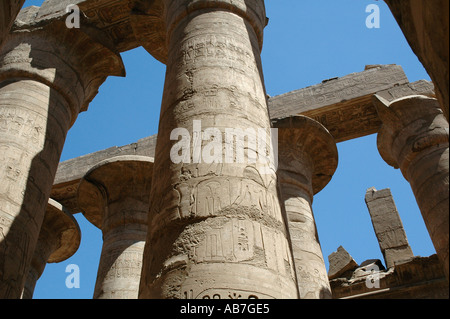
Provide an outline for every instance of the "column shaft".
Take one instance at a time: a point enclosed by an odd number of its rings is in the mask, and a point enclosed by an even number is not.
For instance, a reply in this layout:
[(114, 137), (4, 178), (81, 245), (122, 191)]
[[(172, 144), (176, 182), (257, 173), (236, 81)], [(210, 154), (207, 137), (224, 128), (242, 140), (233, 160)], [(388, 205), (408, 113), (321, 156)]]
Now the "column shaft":
[(46, 25), (42, 25), (37, 28), (22, 29), (12, 32), (0, 49), (0, 146), (1, 150), (0, 175), (2, 182), (0, 186), (0, 298), (20, 298), (38, 237), (58, 164), (68, 130), (74, 123), (80, 111), (85, 110), (108, 75), (123, 75), (123, 65), (119, 56), (81, 31), (66, 29), (64, 22), (58, 21)]
[(38, 280), (43, 273), (47, 263), (54, 263), (61, 262), (71, 257), (78, 249), (81, 239), (81, 233), (77, 222), (73, 216), (68, 212), (58, 203), (54, 200), (50, 199), (47, 205), (44, 220), (41, 227), (38, 240), (22, 295), (22, 299), (31, 299)]
[(0, 231), (0, 296), (7, 298), (16, 298), (20, 295), (28, 268), (39, 233), (50, 192), (65, 139), (71, 120), (67, 103), (57, 92), (44, 84), (33, 80), (21, 80), (16, 82), (0, 81), (0, 178), (1, 182), (0, 187)]
[(447, 140), (447, 144), (437, 145), (431, 150), (413, 161), (407, 171), (408, 179), (410, 183), (427, 228), (437, 253), (444, 266), (444, 270), (448, 280), (449, 274), (449, 147)]
[(278, 157), (279, 161), (278, 170), (278, 182), (287, 217), (296, 272), (299, 293), (301, 299), (331, 299), (331, 291), (326, 268), (319, 240), (312, 207), (313, 196), (324, 188), (330, 181), (337, 167), (338, 159), (337, 147), (334, 139), (325, 127), (313, 119), (303, 116), (295, 116), (273, 121), (273, 126), (278, 129)]
[(283, 176), (290, 175), (288, 171), (279, 171), (281, 193), (288, 219), (288, 223), (292, 246), (294, 260), (300, 296), (300, 299), (331, 299), (331, 290), (316, 226), (312, 208), (312, 199), (310, 194), (303, 187), (288, 182)]
[[(121, 226), (117, 226), (112, 229), (103, 232), (103, 244), (95, 288), (94, 293), (94, 299), (137, 299), (138, 295), (143, 253), (147, 231), (146, 217), (148, 209), (148, 205), (142, 210), (136, 210), (138, 203), (129, 202), (127, 207), (117, 208), (113, 211), (109, 210), (110, 214), (118, 214), (123, 216)], [(133, 222), (133, 218), (143, 220), (142, 223)]]
[(84, 215), (89, 221), (102, 230), (103, 236), (103, 244), (94, 293), (94, 299), (137, 299), (138, 295), (142, 264), (142, 259), (147, 232), (147, 225), (149, 206), (149, 197), (153, 168), (153, 158), (138, 156), (119, 156), (101, 162), (95, 166), (83, 177), (78, 189), (78, 203)]
[[(277, 195), (275, 169), (264, 175), (257, 165), (250, 163), (248, 155), (253, 149), (245, 150), (243, 163), (237, 163), (235, 155), (224, 159), (222, 151), (229, 147), (234, 148), (235, 142), (224, 143), (227, 129), (246, 131), (270, 128), (261, 64), (260, 53), (265, 16), (263, 1), (209, 1), (174, 1), (166, 0), (169, 54), (155, 161), (155, 174), (151, 194), (152, 207), (149, 218), (149, 232), (145, 248), (140, 298), (234, 298), (297, 298), (292, 261), (284, 222)], [(170, 140), (174, 129), (182, 129), (189, 137), (189, 147), (184, 163), (175, 163), (170, 156), (175, 143)], [(216, 142), (213, 152), (208, 144), (212, 139)], [(200, 132), (195, 121), (208, 131)], [(215, 160), (208, 163), (212, 151)]]
[(402, 99), (396, 100), (389, 104), (381, 98), (376, 96), (374, 101), (383, 124), (378, 136), (378, 150), (387, 163), (401, 170), (404, 177), (409, 181), (437, 254), (443, 265), (448, 280), (449, 272), (449, 140), (449, 126), (437, 100), (421, 96), (413, 96)]

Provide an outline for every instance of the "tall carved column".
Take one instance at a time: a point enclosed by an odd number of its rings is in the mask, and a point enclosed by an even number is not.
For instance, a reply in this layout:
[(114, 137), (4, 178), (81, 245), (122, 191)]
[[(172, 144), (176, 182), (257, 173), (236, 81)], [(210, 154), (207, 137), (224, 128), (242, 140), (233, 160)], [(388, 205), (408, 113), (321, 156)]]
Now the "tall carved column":
[(0, 49), (0, 181), (0, 263), (0, 298), (20, 298), (39, 233), (56, 171), (67, 133), (75, 121), (80, 111), (86, 110), (89, 103), (97, 93), (99, 87), (109, 75), (125, 75), (121, 57), (105, 45), (89, 36), (80, 29), (67, 29), (63, 21), (58, 21), (29, 25), (25, 24), (14, 31)]
[(278, 147), (278, 178), (281, 196), (286, 211), (299, 290), (301, 299), (331, 299), (331, 291), (327, 272), (318, 236), (312, 208), (313, 196), (320, 191), (328, 184), (337, 168), (338, 160), (338, 154), (336, 144), (328, 130), (319, 123), (307, 117), (297, 116), (276, 121), (272, 125), (278, 129), (279, 142)]
[(449, 125), (443, 113), (437, 100), (423, 96), (412, 96), (394, 101), (390, 103), (375, 95), (374, 100), (379, 115), (383, 123), (378, 136), (378, 148), (381, 155), (386, 162), (395, 168), (400, 168), (403, 175), (410, 183), (430, 236), (448, 279), (449, 269)]
[(71, 257), (78, 249), (81, 239), (81, 233), (77, 222), (71, 213), (67, 212), (58, 202), (50, 199), (48, 203), (38, 240), (22, 296), (23, 299), (31, 299), (37, 282), (44, 270), (47, 263), (59, 263)]
[[(149, 217), (149, 228), (144, 257), (140, 293), (140, 298), (298, 298), (292, 259), (284, 221), (277, 193), (275, 168), (263, 172), (263, 165), (252, 163), (250, 153), (257, 152), (253, 147), (245, 148), (243, 143), (231, 141), (230, 136), (245, 132), (251, 135), (260, 129), (268, 132), (270, 125), (260, 55), (266, 18), (263, 0), (218, 0), (180, 1), (166, 0), (167, 41), (169, 54), (155, 160), (155, 174), (151, 194), (152, 205)], [(186, 142), (182, 162), (178, 161), (178, 146)], [(242, 149), (241, 155), (231, 154), (236, 148)]]
[(121, 156), (103, 161), (92, 168), (84, 177), (80, 183), (78, 191), (78, 203), (86, 218), (103, 232), (103, 245), (94, 293), (94, 299), (137, 299), (141, 272), (142, 258), (147, 231), (147, 218), (149, 207), (149, 197), (153, 168), (153, 158), (138, 156)]
[(0, 47), (5, 39), (17, 15), (24, 4), (25, 0), (2, 0), (0, 3)]
[(412, 49), (427, 71), (435, 85), (436, 94), (446, 117), (449, 121), (449, 32), (449, 0), (385, 0), (399, 25)]

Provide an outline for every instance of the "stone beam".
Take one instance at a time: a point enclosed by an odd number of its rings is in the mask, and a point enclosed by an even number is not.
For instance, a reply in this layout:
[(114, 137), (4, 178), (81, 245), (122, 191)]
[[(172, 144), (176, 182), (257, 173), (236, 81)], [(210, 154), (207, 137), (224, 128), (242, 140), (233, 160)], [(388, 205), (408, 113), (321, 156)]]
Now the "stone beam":
[(94, 1), (82, 0), (46, 0), (36, 12), (36, 23), (47, 20), (59, 19), (66, 14), (66, 9), (68, 5), (77, 5), (81, 12), (81, 24), (97, 29), (103, 32), (108, 41), (114, 44), (114, 48), (119, 52), (124, 52), (142, 46), (158, 60), (164, 63), (167, 55), (165, 48), (165, 39), (160, 37), (161, 30), (164, 30), (164, 22), (162, 18), (160, 0), (155, 1), (137, 0), (98, 0)]
[(383, 66), (367, 67), (365, 71), (358, 73), (353, 73), (340, 78), (328, 80), (316, 85), (277, 96), (269, 98), (269, 109), (272, 120), (297, 115), (307, 116), (317, 121), (326, 127), (337, 142), (340, 142), (376, 133), (381, 124), (371, 98), (374, 94), (379, 93), (391, 101), (397, 98), (413, 94), (420, 94), (434, 97), (434, 86), (428, 81), (409, 82), (401, 66), (395, 65), (385, 65)]
[(156, 142), (156, 135), (139, 140), (135, 143), (119, 147), (113, 147), (100, 151), (65, 161), (59, 164), (53, 188), (50, 196), (62, 204), (72, 213), (79, 213), (80, 209), (76, 200), (77, 194), (77, 188), (79, 183), (82, 178), (92, 167), (98, 163), (116, 156), (131, 155), (154, 157), (154, 153)]

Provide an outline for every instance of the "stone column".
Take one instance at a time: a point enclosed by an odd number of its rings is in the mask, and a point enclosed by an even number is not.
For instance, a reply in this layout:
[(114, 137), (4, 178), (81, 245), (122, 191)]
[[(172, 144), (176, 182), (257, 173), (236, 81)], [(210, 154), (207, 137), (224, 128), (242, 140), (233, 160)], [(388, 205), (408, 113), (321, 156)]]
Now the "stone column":
[(15, 19), (23, 5), (26, 0), (2, 0), (0, 3), (0, 47), (5, 39)]
[(373, 187), (368, 189), (365, 196), (365, 201), (370, 214), (374, 230), (378, 240), (380, 248), (385, 260), (386, 268), (391, 268), (402, 261), (411, 260), (414, 256), (411, 248), (408, 242), (407, 237), (393, 198), (390, 189), (385, 189), (378, 191)]
[(420, 209), (430, 236), (448, 279), (449, 269), (449, 139), (449, 126), (437, 100), (423, 96), (412, 96), (396, 100), (390, 103), (375, 95), (374, 102), (383, 124), (379, 132), (377, 144), (381, 156), (389, 165), (400, 169), (405, 179), (409, 181)]
[(449, 0), (385, 0), (404, 34), (411, 48), (427, 71), (435, 85), (436, 95), (441, 104), (445, 116), (449, 121), (449, 32)]
[(153, 168), (153, 158), (133, 155), (116, 157), (101, 162), (92, 168), (81, 180), (78, 191), (78, 203), (85, 217), (94, 225), (103, 231), (103, 245), (94, 293), (94, 299), (137, 299), (141, 272), (142, 258), (147, 231), (147, 218), (149, 207), (149, 197)]
[[(235, 144), (231, 139), (233, 134), (243, 138), (243, 134), (254, 136), (255, 132), (270, 130), (270, 125), (260, 55), (266, 18), (263, 0), (219, 0), (181, 1), (165, 0), (168, 51), (167, 70), (155, 160), (155, 174), (151, 194), (152, 205), (149, 220), (149, 228), (144, 257), (140, 293), (140, 298), (185, 298), (189, 299), (214, 298), (298, 298), (293, 266), (286, 229), (277, 194), (276, 173), (273, 162), (266, 166), (251, 162), (257, 152), (254, 146), (244, 147), (245, 142), (239, 138)], [(270, 143), (266, 140), (264, 144), (267, 150)]]
[(20, 298), (39, 233), (66, 135), (80, 111), (86, 110), (89, 103), (95, 96), (99, 87), (109, 75), (124, 75), (124, 68), (120, 56), (79, 29), (67, 29), (63, 21), (58, 20), (49, 24), (42, 23), (33, 27), (24, 25), (8, 37), (8, 41), (0, 48), (0, 178), (1, 182), (0, 187), (0, 298)]
[(24, 289), (22, 299), (31, 299), (37, 282), (44, 270), (47, 263), (59, 263), (71, 257), (78, 250), (81, 239), (81, 234), (79, 226), (72, 214), (66, 211), (61, 204), (51, 199), (50, 198), (47, 207), (37, 243)]
[(278, 179), (281, 197), (286, 211), (299, 290), (301, 299), (331, 299), (331, 291), (326, 268), (318, 236), (312, 208), (313, 196), (320, 191), (328, 184), (337, 168), (338, 160), (338, 154), (336, 144), (328, 130), (319, 123), (307, 117), (301, 116), (296, 116), (273, 122), (273, 126), (278, 129), (279, 142), (278, 147)]

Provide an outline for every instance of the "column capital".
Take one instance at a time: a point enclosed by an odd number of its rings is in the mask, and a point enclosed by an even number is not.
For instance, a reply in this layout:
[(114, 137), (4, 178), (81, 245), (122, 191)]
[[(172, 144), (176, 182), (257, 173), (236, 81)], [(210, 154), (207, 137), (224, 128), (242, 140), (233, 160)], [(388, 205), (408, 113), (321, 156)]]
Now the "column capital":
[(12, 31), (0, 50), (0, 81), (13, 81), (17, 79), (31, 79), (44, 83), (65, 97), (70, 106), (72, 114), (72, 126), (80, 112), (87, 110), (89, 104), (98, 93), (98, 89), (108, 76), (125, 76), (125, 69), (120, 55), (103, 39), (97, 30), (85, 27), (81, 29), (67, 28), (64, 18), (34, 22), (34, 15), (24, 14), (19, 14)]
[(3, 0), (0, 4), (0, 47), (8, 33), (16, 17), (19, 12), (25, 1), (26, 0)]
[[(150, 157), (130, 155), (116, 157), (102, 161), (89, 170), (81, 180), (78, 189), (78, 203), (83, 212), (84, 216), (94, 225), (103, 231), (105, 231), (115, 226), (108, 223), (108, 227), (104, 226), (105, 219), (104, 212), (106, 207), (116, 202), (120, 202), (124, 203), (128, 199), (142, 201), (146, 206), (143, 210), (147, 211), (151, 185), (154, 159)], [(136, 220), (136, 222), (146, 224), (146, 217), (141, 220)]]
[(67, 211), (61, 204), (50, 198), (49, 200), (42, 227), (44, 230), (50, 234), (59, 234), (56, 236), (57, 244), (57, 248), (51, 254), (48, 259), (47, 263), (56, 263), (61, 262), (71, 257), (78, 250), (81, 240), (81, 231), (77, 222), (71, 213)]
[[(271, 122), (273, 127), (278, 129), (278, 136), (279, 166), (278, 170), (290, 171), (295, 173), (306, 174), (305, 168), (310, 168), (312, 173), (311, 179), (312, 187), (312, 192), (311, 197), (321, 191), (330, 181), (338, 166), (338, 152), (335, 140), (325, 127), (317, 121), (305, 116), (294, 116), (286, 118), (280, 119)], [(297, 183), (302, 181), (298, 179)]]
[(449, 134), (448, 123), (442, 111), (437, 99), (419, 95), (415, 95), (402, 98), (395, 100), (390, 103), (380, 96), (374, 95), (372, 100), (383, 123), (379, 131), (377, 142), (377, 146), (381, 156), (389, 165), (395, 168), (400, 168), (407, 180), (409, 180), (406, 173), (411, 162), (424, 150), (433, 146), (449, 142)]
[(38, 279), (40, 278), (45, 268), (47, 263), (59, 263), (73, 256), (78, 249), (81, 241), (81, 231), (77, 222), (70, 212), (69, 212), (59, 203), (52, 199), (49, 199), (37, 242), (31, 264), (24, 287), (22, 295), (22, 299), (31, 299)]
[(175, 1), (171, 0), (161, 0), (164, 2), (165, 6), (167, 33), (169, 37), (174, 28), (187, 16), (195, 11), (208, 10), (223, 10), (235, 13), (240, 16), (252, 25), (257, 36), (260, 47), (262, 50), (263, 38), (263, 31), (267, 23), (264, 0), (179, 0)]
[(148, 52), (160, 62), (167, 64), (168, 56), (168, 45), (170, 36), (177, 25), (187, 16), (194, 12), (204, 10), (222, 10), (231, 12), (237, 14), (248, 22), (254, 30), (258, 39), (259, 49), (262, 50), (263, 44), (263, 31), (268, 22), (266, 15), (264, 0), (179, 0), (175, 1), (171, 0), (157, 0), (150, 2), (139, 0), (135, 4), (135, 11), (131, 13), (130, 20), (136, 38)]

